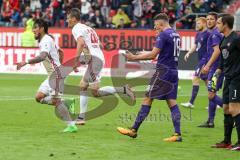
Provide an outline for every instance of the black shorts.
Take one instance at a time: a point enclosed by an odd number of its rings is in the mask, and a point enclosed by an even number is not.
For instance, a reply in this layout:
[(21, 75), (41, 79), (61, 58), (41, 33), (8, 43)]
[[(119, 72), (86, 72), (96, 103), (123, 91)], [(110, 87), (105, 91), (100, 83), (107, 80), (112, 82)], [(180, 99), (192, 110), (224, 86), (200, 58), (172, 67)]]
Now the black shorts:
[(226, 77), (224, 84), (223, 93), (223, 104), (236, 103), (240, 103), (240, 75), (231, 79), (227, 79)]

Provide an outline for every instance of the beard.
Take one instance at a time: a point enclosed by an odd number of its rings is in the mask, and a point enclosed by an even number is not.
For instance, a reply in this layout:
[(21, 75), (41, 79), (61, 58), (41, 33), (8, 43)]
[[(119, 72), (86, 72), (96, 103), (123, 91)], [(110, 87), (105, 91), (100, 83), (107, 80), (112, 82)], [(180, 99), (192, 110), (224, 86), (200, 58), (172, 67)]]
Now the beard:
[(215, 26), (215, 25), (214, 25), (210, 27), (207, 28), (211, 30), (216, 27)]
[(198, 27), (196, 30), (201, 32), (203, 29), (203, 27)]
[(40, 38), (40, 34), (34, 36), (35, 38), (35, 40), (39, 40)]

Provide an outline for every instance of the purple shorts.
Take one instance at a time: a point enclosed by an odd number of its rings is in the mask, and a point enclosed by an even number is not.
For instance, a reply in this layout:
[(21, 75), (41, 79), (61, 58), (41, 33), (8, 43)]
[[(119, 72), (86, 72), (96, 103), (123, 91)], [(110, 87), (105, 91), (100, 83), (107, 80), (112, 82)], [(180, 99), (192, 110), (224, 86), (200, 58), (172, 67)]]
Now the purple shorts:
[(195, 69), (195, 73), (194, 76), (199, 77), (201, 80), (206, 81), (208, 77), (208, 75), (206, 74), (201, 74), (201, 71), (204, 66), (205, 66), (206, 62), (206, 60), (200, 60), (198, 64)]
[[(217, 81), (216, 88), (216, 90), (213, 90), (209, 84), (208, 86), (208, 91), (212, 92), (216, 92), (222, 88), (224, 78), (224, 74), (222, 73), (219, 77)], [(208, 82), (211, 82), (212, 78), (214, 74), (217, 69), (217, 67), (213, 67), (211, 68), (210, 69), (208, 75)]]
[(175, 99), (177, 98), (178, 84), (178, 71), (176, 70), (171, 70), (169, 69), (165, 71), (157, 70), (156, 71), (150, 80), (150, 81), (146, 94), (146, 96), (152, 99), (166, 100), (169, 99)]

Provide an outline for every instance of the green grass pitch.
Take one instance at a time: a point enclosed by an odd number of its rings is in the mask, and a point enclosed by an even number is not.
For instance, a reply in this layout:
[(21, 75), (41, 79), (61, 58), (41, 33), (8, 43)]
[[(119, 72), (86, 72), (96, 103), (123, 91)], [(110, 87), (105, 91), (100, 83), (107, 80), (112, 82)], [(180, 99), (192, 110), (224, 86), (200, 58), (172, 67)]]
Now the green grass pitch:
[[(213, 149), (209, 147), (216, 142), (223, 139), (223, 114), (222, 109), (217, 109), (215, 123), (216, 127), (212, 129), (197, 128), (196, 126), (203, 122), (207, 117), (207, 109), (206, 111), (207, 101), (206, 90), (202, 82), (200, 91), (195, 104), (195, 109), (191, 110), (180, 107), (182, 115), (182, 125), (183, 143), (166, 143), (161, 140), (169, 136), (173, 133), (173, 127), (170, 117), (170, 113), (164, 101), (155, 101), (152, 106), (151, 115), (141, 127), (138, 134), (138, 138), (134, 139), (121, 135), (116, 131), (116, 127), (121, 126), (126, 127), (131, 126), (138, 111), (142, 99), (138, 98), (135, 106), (128, 106), (125, 102), (120, 99), (117, 107), (109, 113), (95, 119), (88, 121), (86, 125), (79, 127), (79, 132), (65, 134), (60, 132), (66, 125), (55, 116), (53, 107), (36, 103), (34, 100), (35, 93), (41, 83), (46, 77), (42, 75), (30, 75), (0, 74), (0, 160), (79, 160), (77, 159), (90, 160), (94, 159), (101, 160), (123, 159), (126, 160), (158, 160), (235, 160), (239, 160), (240, 152), (235, 152), (222, 149)], [(180, 81), (181, 89), (177, 100), (179, 104), (188, 100), (191, 93), (191, 81)], [(89, 106), (89, 111), (99, 105), (100, 101), (90, 97)], [(78, 85), (80, 77), (69, 77), (66, 83)], [(110, 78), (102, 78), (102, 86), (111, 85)], [(234, 128), (233, 135), (233, 142), (236, 142), (236, 132)], [(79, 99), (76, 104), (79, 106)]]

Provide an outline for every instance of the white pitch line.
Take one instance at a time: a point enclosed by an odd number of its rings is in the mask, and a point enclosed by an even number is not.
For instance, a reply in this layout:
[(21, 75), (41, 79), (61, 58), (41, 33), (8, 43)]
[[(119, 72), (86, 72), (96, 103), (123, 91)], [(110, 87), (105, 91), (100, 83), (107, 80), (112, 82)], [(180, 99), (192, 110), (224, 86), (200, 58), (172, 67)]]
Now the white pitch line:
[(34, 100), (34, 98), (16, 98), (14, 99), (0, 99), (0, 101), (23, 101), (30, 100)]
[[(33, 100), (36, 98), (29, 96), (0, 96), (0, 101), (22, 101)], [(187, 94), (179, 94), (178, 97), (188, 97), (191, 95)], [(66, 96), (66, 98), (74, 98), (72, 97), (76, 98), (80, 98), (79, 97), (73, 96)], [(203, 96), (207, 96), (207, 94), (198, 94), (198, 96), (203, 97)], [(141, 98), (143, 98), (142, 96)]]

